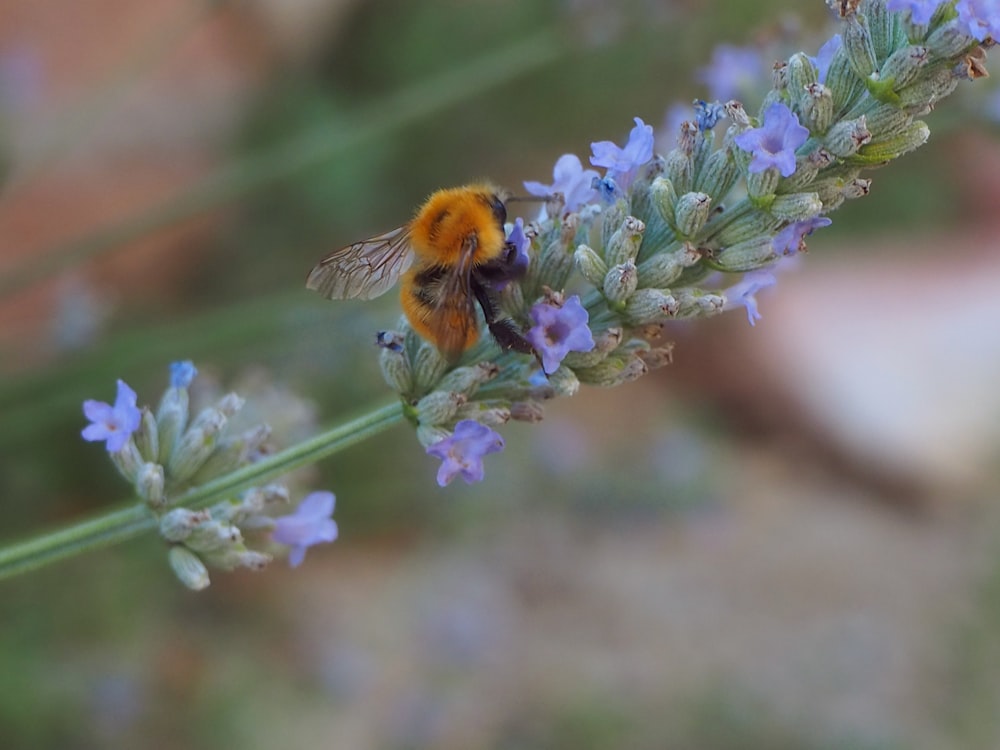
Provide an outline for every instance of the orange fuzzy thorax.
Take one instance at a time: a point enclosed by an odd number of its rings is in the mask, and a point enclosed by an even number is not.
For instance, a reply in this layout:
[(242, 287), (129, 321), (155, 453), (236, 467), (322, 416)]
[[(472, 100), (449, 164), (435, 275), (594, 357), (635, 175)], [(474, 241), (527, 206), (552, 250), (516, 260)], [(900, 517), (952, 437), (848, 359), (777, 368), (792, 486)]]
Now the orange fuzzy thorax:
[(463, 247), (470, 236), (475, 235), (476, 243), (472, 265), (480, 265), (500, 257), (506, 242), (504, 231), (493, 212), (492, 205), (497, 190), (486, 183), (456, 188), (444, 189), (434, 192), (417, 213), (411, 224), (410, 242), (420, 264), (450, 266), (460, 262)]

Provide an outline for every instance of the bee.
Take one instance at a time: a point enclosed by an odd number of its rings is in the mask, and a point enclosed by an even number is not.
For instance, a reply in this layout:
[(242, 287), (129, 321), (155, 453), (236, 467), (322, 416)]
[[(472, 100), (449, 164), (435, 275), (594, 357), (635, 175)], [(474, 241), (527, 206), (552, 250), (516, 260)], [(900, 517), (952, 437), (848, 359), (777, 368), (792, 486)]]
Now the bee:
[(506, 205), (499, 190), (487, 183), (434, 191), (407, 225), (336, 250), (322, 259), (310, 272), (305, 285), (331, 299), (371, 299), (386, 293), (400, 278), (400, 304), (413, 329), (453, 362), (479, 339), (477, 304), (494, 339), (502, 349), (534, 354), (534, 350), (514, 321), (502, 315), (496, 296), (498, 286), (522, 276), (525, 269), (518, 262), (517, 248), (505, 238)]

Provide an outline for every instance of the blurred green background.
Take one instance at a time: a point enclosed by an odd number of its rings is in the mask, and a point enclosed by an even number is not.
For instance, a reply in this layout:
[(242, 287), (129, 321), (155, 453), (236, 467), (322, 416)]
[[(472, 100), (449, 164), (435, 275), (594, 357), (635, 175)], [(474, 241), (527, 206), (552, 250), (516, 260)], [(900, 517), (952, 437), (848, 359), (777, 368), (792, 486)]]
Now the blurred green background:
[[(873, 195), (841, 209), (794, 273), (760, 301), (764, 319), (752, 330), (740, 315), (674, 328), (676, 364), (637, 383), (552, 404), (542, 424), (505, 426), (507, 450), (487, 459), (485, 483), (437, 488), (434, 465), (404, 426), (322, 463), (300, 485), (336, 491), (341, 538), (292, 573), (280, 562), (264, 573), (215, 574), (209, 591), (192, 595), (171, 578), (162, 545), (151, 536), (0, 584), (0, 746), (37, 748), (607, 748), (983, 748), (1000, 746), (1000, 518), (997, 507), (1000, 341), (997, 133), (984, 119), (987, 86), (969, 85), (930, 116), (931, 144), (874, 176)], [(100, 447), (79, 440), (84, 398), (111, 399), (119, 376), (155, 403), (173, 359), (194, 359), (209, 387), (235, 387), (286, 444), (385, 401), (372, 334), (399, 316), (394, 294), (372, 304), (328, 303), (302, 289), (308, 268), (330, 249), (401, 224), (430, 190), (486, 177), (516, 190), (524, 179), (547, 182), (560, 153), (588, 154), (591, 140), (624, 140), (636, 115), (653, 124), (668, 149), (667, 109), (707, 94), (694, 77), (720, 43), (759, 46), (767, 63), (800, 48), (813, 52), (829, 32), (823, 2), (520, 0), (245, 0), (241, 2), (7, 1), (0, 12), (0, 484), (6, 540), (118, 506), (127, 495)]]

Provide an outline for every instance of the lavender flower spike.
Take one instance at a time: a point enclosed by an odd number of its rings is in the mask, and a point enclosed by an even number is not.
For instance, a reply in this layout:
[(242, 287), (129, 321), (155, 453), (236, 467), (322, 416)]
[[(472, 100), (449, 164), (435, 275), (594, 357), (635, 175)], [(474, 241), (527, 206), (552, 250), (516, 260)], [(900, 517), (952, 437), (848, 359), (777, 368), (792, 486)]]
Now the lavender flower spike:
[(137, 394), (120, 378), (117, 382), (117, 396), (114, 406), (94, 400), (86, 400), (83, 405), (84, 416), (92, 422), (82, 430), (82, 436), (85, 440), (94, 442), (105, 441), (108, 453), (116, 453), (123, 448), (132, 434), (139, 428), (142, 416), (137, 406)]
[(807, 141), (810, 132), (799, 123), (797, 116), (783, 103), (777, 102), (770, 105), (764, 113), (762, 126), (744, 131), (735, 137), (734, 141), (739, 148), (754, 155), (748, 168), (750, 173), (760, 173), (771, 167), (777, 168), (782, 177), (790, 177), (796, 171), (795, 151)]
[(308, 547), (321, 543), (334, 541), (338, 535), (338, 527), (331, 517), (335, 504), (335, 497), (333, 493), (321, 491), (309, 494), (302, 500), (294, 513), (276, 518), (272, 537), (273, 541), (291, 547), (288, 559), (290, 566), (294, 568), (302, 563)]
[(484, 474), (482, 460), (487, 454), (503, 450), (504, 442), (501, 436), (489, 427), (473, 420), (466, 419), (458, 422), (452, 435), (441, 440), (427, 448), (427, 453), (443, 460), (437, 475), (437, 483), (443, 487), (449, 484), (456, 476), (460, 476), (469, 484), (483, 480)]

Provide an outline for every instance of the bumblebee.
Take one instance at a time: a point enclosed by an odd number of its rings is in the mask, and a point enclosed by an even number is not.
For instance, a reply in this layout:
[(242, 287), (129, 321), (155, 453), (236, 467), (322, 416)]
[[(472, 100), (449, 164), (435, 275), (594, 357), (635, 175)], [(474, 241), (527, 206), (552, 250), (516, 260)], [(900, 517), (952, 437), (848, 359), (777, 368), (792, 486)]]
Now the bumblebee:
[(336, 250), (318, 262), (309, 275), (305, 286), (331, 299), (370, 299), (382, 295), (401, 278), (400, 303), (414, 331), (437, 347), (448, 359), (455, 360), (479, 338), (477, 303), (494, 338), (502, 349), (534, 354), (534, 349), (513, 320), (502, 316), (496, 297), (498, 286), (522, 276), (525, 270), (517, 262), (517, 248), (505, 238), (506, 206), (497, 189), (486, 183), (435, 191), (417, 211), (412, 221), (401, 227)]

